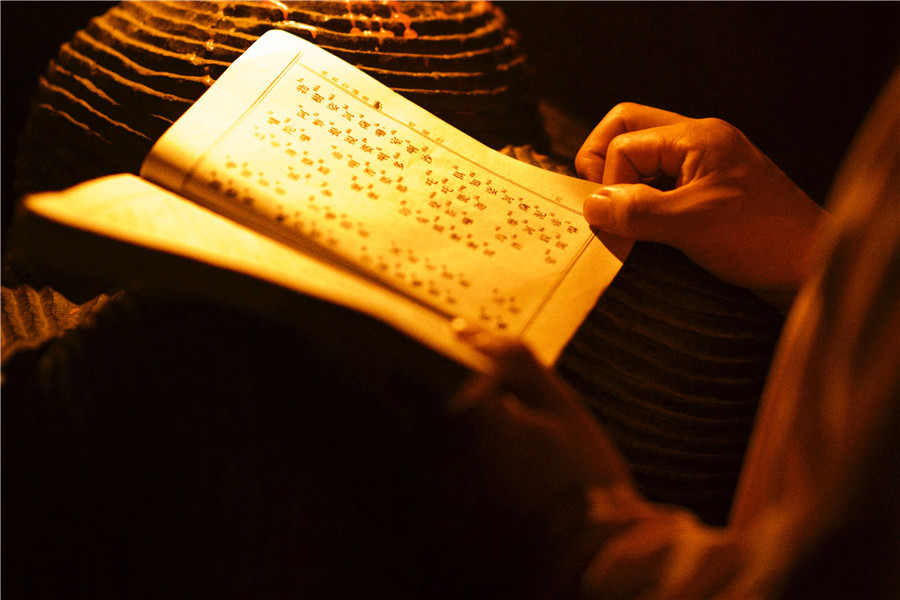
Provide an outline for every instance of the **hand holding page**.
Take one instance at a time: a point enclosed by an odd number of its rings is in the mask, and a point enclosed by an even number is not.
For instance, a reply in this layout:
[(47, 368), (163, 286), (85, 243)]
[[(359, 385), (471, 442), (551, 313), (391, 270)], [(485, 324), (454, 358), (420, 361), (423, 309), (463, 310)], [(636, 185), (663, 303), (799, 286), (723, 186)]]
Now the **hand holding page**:
[[(581, 213), (581, 202), (596, 186), (592, 183), (527, 165), (484, 146), (319, 47), (279, 30), (262, 35), (159, 140), (142, 166), (142, 177), (224, 216), (243, 236), (220, 231), (215, 236), (227, 242), (185, 249), (175, 229), (157, 228), (153, 242), (138, 240), (146, 216), (116, 235), (126, 241), (188, 256), (253, 275), (377, 315), (384, 311), (372, 307), (374, 296), (393, 300), (374, 303), (413, 306), (421, 324), (397, 325), (421, 339), (424, 321), (438, 320), (449, 331), (449, 320), (458, 315), (484, 328), (523, 339), (547, 365), (554, 361), (622, 264), (591, 232)], [(263, 252), (253, 260), (236, 238), (250, 236), (249, 228), (280, 256), (276, 273)], [(354, 280), (352, 294), (329, 293), (331, 279)], [(194, 208), (191, 219), (213, 220), (213, 215)], [(300, 275), (291, 275), (292, 265), (317, 265)], [(105, 227), (102, 235), (111, 236), (116, 228)], [(393, 325), (403, 320), (394, 309)]]

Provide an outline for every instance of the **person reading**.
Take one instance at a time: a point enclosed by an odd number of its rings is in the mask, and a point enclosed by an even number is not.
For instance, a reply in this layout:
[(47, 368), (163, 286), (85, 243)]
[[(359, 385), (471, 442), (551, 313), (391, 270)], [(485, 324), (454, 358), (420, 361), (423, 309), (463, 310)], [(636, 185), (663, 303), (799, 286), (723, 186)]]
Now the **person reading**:
[[(616, 236), (659, 241), (675, 246), (708, 271), (788, 310), (788, 319), (767, 387), (730, 519), (725, 527), (706, 526), (685, 509), (651, 503), (636, 493), (625, 461), (574, 390), (530, 348), (460, 320), (454, 321), (458, 339), (496, 364), (494, 373), (470, 375), (435, 412), (409, 415), (392, 403), (403, 391), (412, 397), (429, 389), (411, 373), (388, 373), (376, 381), (368, 359), (378, 349), (362, 335), (373, 323), (357, 318), (354, 338), (335, 337), (329, 328), (307, 337), (245, 321), (228, 311), (209, 312), (191, 322), (192, 308), (103, 314), (114, 341), (125, 347), (155, 328), (189, 323), (195, 344), (154, 347), (149, 360), (125, 355), (91, 372), (106, 405), (75, 390), (77, 402), (17, 393), (24, 382), (11, 371), (4, 423), (18, 426), (4, 437), (6, 508), (17, 517), (6, 527), (14, 598), (39, 588), (51, 597), (102, 597), (136, 590), (143, 596), (461, 597), (713, 598), (895, 597), (900, 592), (898, 483), (900, 414), (900, 210), (900, 71), (896, 72), (868, 119), (836, 180), (828, 212), (819, 208), (733, 126), (630, 104), (620, 105), (598, 124), (576, 159), (579, 174), (598, 185), (582, 207), (586, 223)], [(93, 356), (88, 342), (67, 356), (56, 347), (33, 359), (43, 366), (61, 363), (63, 373), (39, 380), (45, 391), (64, 385), (67, 368)], [(168, 367), (208, 366), (185, 386), (198, 392), (196, 402), (165, 402)], [(149, 403), (122, 401), (112, 384), (116, 377), (133, 378), (158, 395)], [(511, 523), (522, 526), (510, 543), (494, 532)], [(228, 389), (212, 374), (231, 374), (246, 385)], [(349, 565), (331, 579), (319, 571), (343, 560)], [(261, 338), (273, 343), (262, 352), (252, 344)], [(349, 313), (331, 311), (330, 319), (347, 319)], [(257, 367), (281, 376), (260, 378)]]
[[(685, 510), (648, 503), (634, 491), (624, 462), (573, 391), (552, 372), (537, 365), (528, 349), (470, 326), (460, 326), (460, 335), (504, 365), (500, 378), (472, 380), (449, 405), (461, 430), (474, 432), (469, 464), (473, 485), (488, 502), (559, 525), (541, 541), (552, 549), (535, 597), (658, 598), (888, 598), (900, 593), (897, 455), (900, 418), (900, 288), (897, 284), (900, 259), (900, 70), (889, 83), (853, 145), (834, 184), (829, 213), (818, 207), (734, 127), (715, 119), (694, 119), (639, 105), (621, 104), (602, 120), (581, 148), (575, 163), (581, 175), (602, 185), (584, 203), (585, 218), (593, 225), (616, 235), (671, 243), (717, 276), (750, 289), (791, 310), (763, 399), (729, 524), (723, 528), (706, 527)], [(666, 192), (646, 184), (662, 178), (672, 185)]]

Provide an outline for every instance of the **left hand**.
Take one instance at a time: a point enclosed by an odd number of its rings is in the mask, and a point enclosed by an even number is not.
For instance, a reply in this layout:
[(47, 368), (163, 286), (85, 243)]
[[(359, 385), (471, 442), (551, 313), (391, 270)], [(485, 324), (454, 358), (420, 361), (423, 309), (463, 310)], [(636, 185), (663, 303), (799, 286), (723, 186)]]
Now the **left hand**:
[(579, 395), (553, 371), (541, 365), (525, 345), (474, 329), (460, 331), (460, 336), (478, 350), (495, 359), (499, 369), (495, 376), (474, 375), (450, 402), (447, 409), (458, 417), (469, 432), (472, 443), (471, 452), (478, 462), (471, 467), (485, 484), (487, 499), (521, 515), (546, 515), (573, 492), (580, 494), (593, 487), (632, 486), (625, 461)]

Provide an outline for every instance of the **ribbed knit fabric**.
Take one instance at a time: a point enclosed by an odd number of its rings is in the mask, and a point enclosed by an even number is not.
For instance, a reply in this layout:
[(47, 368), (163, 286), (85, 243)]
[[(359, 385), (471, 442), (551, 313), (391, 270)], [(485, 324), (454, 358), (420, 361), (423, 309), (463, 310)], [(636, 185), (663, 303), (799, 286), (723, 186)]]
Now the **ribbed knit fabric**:
[(102, 308), (110, 298), (106, 295), (100, 295), (82, 304), (75, 304), (50, 287), (38, 290), (26, 285), (13, 287), (2, 287), (2, 327), (0, 331), (2, 351), (0, 355), (0, 362), (5, 363), (8, 357), (21, 349), (35, 347), (76, 327), (91, 315)]
[(95, 18), (64, 44), (39, 81), (17, 162), (17, 194), (68, 187), (85, 180), (119, 172), (136, 172), (153, 143), (262, 33), (275, 27), (302, 37), (330, 51), (406, 97), (488, 145), (499, 147), (509, 143), (536, 143), (542, 132), (524, 53), (500, 8), (488, 2), (159, 2), (124, 2)]
[[(3, 388), (4, 526), (3, 598), (382, 598), (437, 599), (523, 597), (512, 585), (527, 586), (533, 549), (521, 540), (531, 535), (528, 523), (509, 523), (510, 515), (487, 506), (466, 485), (453, 485), (453, 470), (467, 446), (456, 436), (448, 438), (435, 414), (466, 372), (377, 322), (313, 300), (298, 305), (306, 319), (295, 328), (210, 304), (129, 293), (110, 301), (91, 320), (35, 349), (22, 349), (7, 358)], [(19, 311), (42, 310), (39, 302), (26, 302)]]
[(557, 365), (561, 373), (588, 398), (590, 405), (632, 466), (639, 490), (650, 499), (687, 506), (710, 523), (725, 523), (771, 358), (783, 321), (782, 314), (750, 293), (717, 280), (670, 247), (638, 242), (619, 274), (570, 343)]

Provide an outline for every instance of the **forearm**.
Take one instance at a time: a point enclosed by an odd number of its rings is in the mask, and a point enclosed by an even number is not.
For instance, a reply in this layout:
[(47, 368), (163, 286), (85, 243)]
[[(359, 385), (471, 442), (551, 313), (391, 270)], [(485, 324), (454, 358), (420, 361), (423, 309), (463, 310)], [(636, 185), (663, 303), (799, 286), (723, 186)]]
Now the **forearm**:
[(527, 580), (528, 598), (629, 598), (634, 599), (767, 598), (754, 587), (757, 581), (766, 582), (768, 573), (750, 560), (768, 559), (772, 549), (732, 530), (709, 528), (685, 509), (651, 503), (637, 494), (623, 457), (575, 392), (553, 372), (539, 366), (525, 347), (477, 333), (469, 336), (485, 352), (495, 356), (500, 369), (497, 378), (476, 377), (462, 388), (450, 405), (454, 440), (467, 440), (459, 459), (469, 466), (463, 471), (471, 494), (519, 519), (526, 529), (521, 548), (530, 566), (516, 577)]
[(628, 485), (610, 489), (594, 488), (587, 493), (587, 514), (582, 532), (573, 539), (573, 547), (590, 548), (577, 562), (581, 565), (579, 576), (573, 583), (579, 597), (587, 599), (655, 599), (690, 600), (704, 598), (768, 598), (773, 580), (765, 562), (758, 563), (759, 554), (752, 550), (760, 540), (728, 530), (706, 526), (687, 511), (676, 507), (652, 504), (640, 497)]

